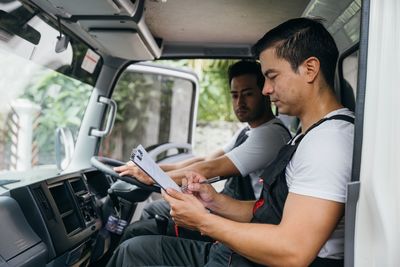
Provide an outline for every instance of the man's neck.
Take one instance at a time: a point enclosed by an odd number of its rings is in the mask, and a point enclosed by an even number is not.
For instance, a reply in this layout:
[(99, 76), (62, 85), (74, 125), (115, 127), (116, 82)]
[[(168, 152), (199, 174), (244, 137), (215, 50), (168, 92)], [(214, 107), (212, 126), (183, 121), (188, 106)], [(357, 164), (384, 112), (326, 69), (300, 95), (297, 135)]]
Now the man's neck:
[(302, 127), (302, 133), (308, 130), (307, 129), (331, 112), (344, 107), (336, 100), (334, 95), (330, 93), (317, 98), (313, 101), (309, 101), (309, 105), (305, 109), (303, 113), (299, 115), (299, 117)]
[(275, 117), (272, 112), (266, 112), (258, 119), (248, 123), (251, 128), (255, 128), (275, 118)]

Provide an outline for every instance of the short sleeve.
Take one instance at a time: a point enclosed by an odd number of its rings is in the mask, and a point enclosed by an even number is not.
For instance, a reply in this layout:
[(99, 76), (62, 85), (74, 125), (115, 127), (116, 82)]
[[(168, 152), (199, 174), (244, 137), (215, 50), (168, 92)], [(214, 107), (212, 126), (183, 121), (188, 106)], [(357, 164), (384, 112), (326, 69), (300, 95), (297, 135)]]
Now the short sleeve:
[(233, 163), (240, 172), (243, 177), (254, 171), (265, 168), (276, 156), (280, 149), (287, 141), (287, 133), (278, 125), (271, 123), (270, 124), (260, 127), (251, 130), (248, 139), (241, 145), (228, 152), (226, 155)]
[(226, 144), (222, 148), (225, 154), (232, 150), (233, 149), (237, 139), (240, 134), (247, 126), (243, 126), (245, 127), (240, 128)]
[[(286, 174), (289, 192), (340, 202), (344, 203), (346, 200), (346, 187), (347, 183), (350, 179), (352, 163), (353, 139), (353, 131), (350, 129), (343, 131), (343, 129), (322, 129), (312, 131), (304, 137), (286, 170)], [(354, 128), (350, 124), (348, 127)]]

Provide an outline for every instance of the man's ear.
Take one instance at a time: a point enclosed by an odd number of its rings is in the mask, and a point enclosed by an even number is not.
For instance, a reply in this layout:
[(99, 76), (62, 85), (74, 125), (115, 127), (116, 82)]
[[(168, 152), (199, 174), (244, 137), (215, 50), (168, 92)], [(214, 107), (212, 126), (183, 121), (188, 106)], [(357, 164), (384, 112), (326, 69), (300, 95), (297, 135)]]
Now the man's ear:
[(302, 64), (302, 65), (305, 77), (307, 82), (310, 83), (314, 82), (320, 71), (320, 61), (315, 57), (308, 57)]

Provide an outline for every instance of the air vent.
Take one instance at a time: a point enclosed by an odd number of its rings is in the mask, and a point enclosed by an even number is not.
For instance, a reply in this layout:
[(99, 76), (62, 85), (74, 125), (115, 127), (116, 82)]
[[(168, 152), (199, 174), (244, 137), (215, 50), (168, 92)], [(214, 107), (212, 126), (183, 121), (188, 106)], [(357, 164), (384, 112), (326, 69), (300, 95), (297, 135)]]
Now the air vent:
[(41, 187), (38, 187), (33, 190), (35, 197), (38, 203), (40, 209), (47, 220), (50, 220), (54, 218), (54, 214), (48, 201)]

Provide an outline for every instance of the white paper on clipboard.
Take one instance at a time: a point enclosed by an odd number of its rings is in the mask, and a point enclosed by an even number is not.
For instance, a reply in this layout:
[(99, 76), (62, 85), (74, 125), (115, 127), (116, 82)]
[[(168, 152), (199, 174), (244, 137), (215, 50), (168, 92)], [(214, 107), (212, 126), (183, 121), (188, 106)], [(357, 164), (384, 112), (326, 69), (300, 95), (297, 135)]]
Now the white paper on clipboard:
[(167, 188), (171, 188), (181, 192), (181, 190), (179, 186), (160, 168), (149, 155), (143, 147), (142, 145), (139, 145), (136, 152), (134, 157), (133, 162), (149, 176), (159, 185), (165, 190)]

